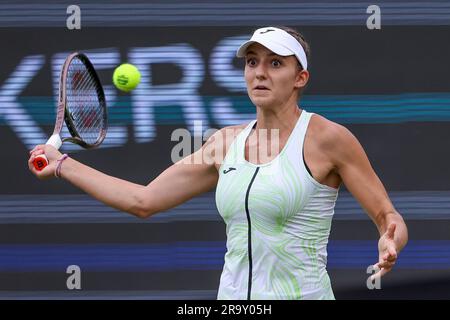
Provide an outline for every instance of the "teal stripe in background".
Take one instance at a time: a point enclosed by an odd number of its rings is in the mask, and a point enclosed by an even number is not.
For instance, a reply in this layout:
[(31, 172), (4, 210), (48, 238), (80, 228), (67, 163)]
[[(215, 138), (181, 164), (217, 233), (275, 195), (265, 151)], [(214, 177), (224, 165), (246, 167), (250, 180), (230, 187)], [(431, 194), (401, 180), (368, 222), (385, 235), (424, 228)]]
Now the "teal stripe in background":
[[(450, 93), (406, 93), (391, 95), (306, 95), (300, 104), (304, 108), (310, 112), (318, 113), (333, 121), (340, 123), (358, 124), (369, 123), (394, 123), (413, 122), (450, 121)], [(236, 96), (220, 97), (202, 96), (203, 107), (212, 123), (217, 123), (217, 119), (236, 120), (236, 124), (247, 120), (247, 115), (255, 112), (255, 108), (247, 96)], [(52, 97), (19, 97), (18, 102), (33, 118), (39, 125), (53, 125), (55, 117), (55, 105)], [(123, 96), (114, 101), (109, 101), (109, 112), (110, 124), (117, 125), (132, 124), (133, 118), (131, 96)], [(184, 125), (186, 121), (181, 106), (170, 105), (164, 106), (159, 105), (152, 108), (157, 125)], [(231, 104), (235, 114), (217, 112), (214, 108), (214, 102), (218, 99), (227, 99)], [(148, 101), (149, 109), (153, 102), (152, 95), (148, 95)], [(5, 125), (4, 119), (0, 118), (0, 124)]]

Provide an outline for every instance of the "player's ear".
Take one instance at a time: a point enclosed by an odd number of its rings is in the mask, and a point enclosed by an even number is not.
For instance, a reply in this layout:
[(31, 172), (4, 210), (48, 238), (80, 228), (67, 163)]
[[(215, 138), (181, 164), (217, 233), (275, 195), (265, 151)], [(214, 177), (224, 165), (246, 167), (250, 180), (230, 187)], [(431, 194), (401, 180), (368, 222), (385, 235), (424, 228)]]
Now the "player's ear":
[(298, 69), (296, 76), (294, 87), (298, 89), (305, 87), (309, 80), (309, 72), (306, 70), (302, 70)]

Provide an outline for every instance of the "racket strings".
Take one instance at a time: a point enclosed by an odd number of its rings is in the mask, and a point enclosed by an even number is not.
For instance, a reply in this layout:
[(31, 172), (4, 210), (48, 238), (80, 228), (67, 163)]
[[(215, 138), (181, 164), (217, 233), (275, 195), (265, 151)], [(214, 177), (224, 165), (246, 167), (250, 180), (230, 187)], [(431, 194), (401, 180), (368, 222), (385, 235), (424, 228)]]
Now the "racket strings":
[[(83, 121), (81, 125), (84, 128), (90, 127), (97, 128), (97, 125), (101, 122), (103, 118), (101, 113), (101, 109), (97, 108), (91, 108), (91, 109), (87, 111), (90, 116), (92, 112), (96, 113), (96, 114), (95, 118), (94, 116), (93, 119), (88, 117), (82, 117)], [(96, 83), (93, 79), (92, 75), (88, 74), (90, 75), (83, 78), (88, 80), (84, 81), (80, 89), (81, 91), (88, 90), (95, 90), (95, 94), (89, 95), (89, 97), (95, 96), (95, 98), (97, 98), (98, 94), (97, 90)], [(94, 99), (96, 100), (93, 102), (97, 102), (98, 99)], [(94, 121), (95, 122), (93, 124), (92, 121)]]
[(67, 106), (75, 128), (82, 140), (89, 144), (95, 144), (100, 138), (105, 125), (104, 111), (99, 99), (98, 88), (99, 84), (93, 75), (81, 60), (75, 58), (69, 67), (66, 88)]

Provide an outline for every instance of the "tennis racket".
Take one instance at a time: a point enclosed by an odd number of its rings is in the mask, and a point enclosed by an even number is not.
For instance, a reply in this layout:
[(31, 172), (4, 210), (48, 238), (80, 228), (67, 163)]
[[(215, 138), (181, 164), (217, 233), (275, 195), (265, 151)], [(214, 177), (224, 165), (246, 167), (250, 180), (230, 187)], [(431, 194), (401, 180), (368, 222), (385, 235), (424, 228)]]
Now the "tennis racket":
[[(103, 89), (98, 76), (92, 64), (85, 54), (76, 52), (69, 55), (66, 59), (62, 67), (59, 82), (59, 94), (55, 127), (52, 135), (46, 143), (58, 149), (61, 147), (62, 143), (66, 141), (77, 144), (84, 148), (89, 149), (99, 146), (103, 141), (106, 135), (107, 127), (107, 114), (106, 103)], [(34, 167), (39, 171), (43, 170), (49, 163), (45, 155), (37, 155), (33, 162)], [(60, 136), (64, 121), (71, 136), (66, 138)]]

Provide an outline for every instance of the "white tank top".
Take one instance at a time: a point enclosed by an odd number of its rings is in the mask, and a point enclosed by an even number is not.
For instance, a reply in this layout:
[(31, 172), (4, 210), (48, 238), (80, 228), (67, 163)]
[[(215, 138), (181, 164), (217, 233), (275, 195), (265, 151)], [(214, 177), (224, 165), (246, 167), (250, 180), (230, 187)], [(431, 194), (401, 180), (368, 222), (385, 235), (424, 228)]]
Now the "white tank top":
[(312, 114), (303, 110), (283, 149), (272, 161), (258, 165), (245, 161), (245, 142), (257, 120), (254, 120), (234, 139), (219, 170), (219, 178), (216, 190), (216, 204), (219, 212), (226, 224), (227, 242), (227, 250), (217, 299), (334, 299), (329, 277), (326, 270), (327, 256), (327, 246), (338, 189), (321, 184), (310, 175), (305, 166), (302, 153), (305, 134)]

